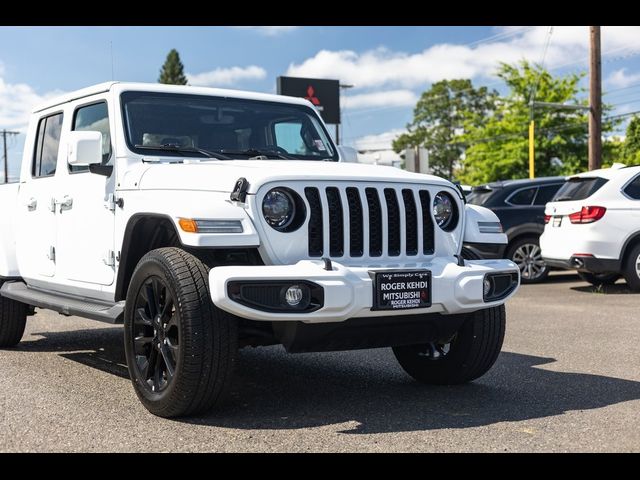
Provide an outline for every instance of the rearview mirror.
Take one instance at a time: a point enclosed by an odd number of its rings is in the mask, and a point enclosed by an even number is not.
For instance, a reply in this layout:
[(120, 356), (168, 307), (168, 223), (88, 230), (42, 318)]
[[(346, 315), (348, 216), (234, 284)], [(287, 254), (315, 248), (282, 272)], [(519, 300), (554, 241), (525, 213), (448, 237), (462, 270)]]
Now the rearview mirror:
[(73, 166), (82, 166), (101, 165), (103, 156), (102, 151), (102, 133), (97, 131), (73, 131), (69, 133), (68, 150), (68, 163)]
[(340, 162), (353, 163), (358, 163), (358, 153), (356, 149), (351, 147), (342, 146), (338, 146), (338, 151), (340, 158)]

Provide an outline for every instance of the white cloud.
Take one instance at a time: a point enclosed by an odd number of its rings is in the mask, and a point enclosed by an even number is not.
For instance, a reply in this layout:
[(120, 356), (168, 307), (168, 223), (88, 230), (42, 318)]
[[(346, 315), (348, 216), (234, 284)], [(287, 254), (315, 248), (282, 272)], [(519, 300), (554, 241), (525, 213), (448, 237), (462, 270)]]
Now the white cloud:
[(267, 36), (275, 36), (280, 34), (289, 32), (301, 28), (298, 26), (235, 26), (231, 28), (244, 29), (250, 29)]
[(195, 74), (187, 74), (189, 84), (196, 86), (228, 86), (244, 80), (257, 80), (264, 79), (267, 73), (265, 69), (259, 66), (251, 65), (252, 66), (242, 67), (218, 68), (211, 71)]
[[(511, 30), (505, 29), (505, 35), (485, 42), (479, 41), (469, 45), (437, 44), (416, 53), (401, 52), (380, 48), (359, 53), (351, 50), (322, 50), (298, 64), (290, 63), (287, 74), (292, 76), (330, 78), (353, 84), (360, 88), (373, 88), (394, 85), (410, 88), (423, 87), (430, 83), (444, 79), (459, 78), (485, 78), (494, 76), (499, 62), (513, 63), (524, 58), (536, 62), (540, 61), (547, 38), (548, 27), (538, 27), (527, 29), (517, 27)], [(574, 63), (579, 67), (586, 67), (589, 39), (588, 27), (554, 27), (545, 61), (547, 68)], [(603, 27), (602, 40), (604, 53), (623, 54), (640, 48), (640, 27)]]
[(359, 150), (376, 150), (391, 149), (391, 142), (406, 130), (402, 129), (392, 129), (392, 130), (378, 134), (367, 135), (356, 139), (354, 143), (356, 148)]
[(345, 96), (341, 97), (341, 107), (355, 109), (365, 107), (384, 107), (407, 106), (414, 106), (418, 99), (417, 94), (410, 90), (403, 90), (377, 91), (376, 92)]
[(44, 94), (37, 93), (29, 84), (22, 83), (9, 84), (0, 76), (0, 128), (5, 128), (14, 130), (25, 131), (28, 122), (30, 113), (33, 107), (49, 98), (59, 95), (60, 91), (49, 92)]
[(626, 68), (622, 68), (615, 71), (606, 79), (607, 83), (614, 87), (623, 88), (627, 87), (633, 84), (640, 82), (640, 73), (636, 73), (626, 74)]

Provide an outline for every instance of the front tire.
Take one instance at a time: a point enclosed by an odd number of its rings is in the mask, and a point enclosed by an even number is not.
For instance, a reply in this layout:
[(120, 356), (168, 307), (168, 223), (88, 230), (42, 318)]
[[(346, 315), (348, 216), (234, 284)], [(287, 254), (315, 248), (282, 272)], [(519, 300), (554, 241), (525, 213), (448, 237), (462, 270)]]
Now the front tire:
[(0, 297), (0, 348), (6, 348), (15, 346), (20, 342), (25, 330), (28, 306), (24, 304), (4, 297)]
[(506, 319), (505, 306), (501, 305), (471, 313), (449, 344), (431, 344), (394, 347), (393, 351), (399, 363), (406, 372), (415, 379), (425, 384), (447, 385), (462, 384), (478, 378), (487, 372), (494, 364), (500, 352), (504, 339)]
[(207, 267), (197, 258), (178, 248), (161, 248), (150, 252), (143, 257), (134, 271), (127, 295), (125, 313), (125, 353), (132, 383), (140, 400), (151, 413), (163, 417), (173, 417), (204, 412), (223, 402), (229, 388), (237, 351), (237, 325), (232, 317), (214, 306), (209, 296)]

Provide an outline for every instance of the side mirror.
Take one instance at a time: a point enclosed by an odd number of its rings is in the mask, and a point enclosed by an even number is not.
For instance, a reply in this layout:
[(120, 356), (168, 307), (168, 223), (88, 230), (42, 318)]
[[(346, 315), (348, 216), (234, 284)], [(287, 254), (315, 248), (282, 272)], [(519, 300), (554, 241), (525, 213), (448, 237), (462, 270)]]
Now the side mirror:
[(75, 166), (83, 166), (100, 165), (103, 159), (102, 148), (102, 133), (95, 131), (71, 131), (69, 134), (68, 149), (68, 164)]
[(352, 163), (358, 163), (358, 153), (356, 149), (352, 147), (338, 146), (338, 151), (341, 162)]

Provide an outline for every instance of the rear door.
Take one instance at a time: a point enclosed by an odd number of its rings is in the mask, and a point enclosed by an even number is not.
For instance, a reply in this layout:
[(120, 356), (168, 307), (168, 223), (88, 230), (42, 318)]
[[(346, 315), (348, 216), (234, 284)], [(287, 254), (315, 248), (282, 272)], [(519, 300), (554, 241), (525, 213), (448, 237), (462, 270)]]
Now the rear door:
[[(61, 142), (64, 116), (62, 111), (56, 111), (42, 115), (37, 122), (35, 141), (25, 145), (25, 149), (33, 149), (27, 174), (23, 171), (18, 201), (16, 249), (21, 275), (34, 283), (48, 283), (56, 273), (56, 246), (55, 192), (59, 174), (57, 164), (62, 149)], [(30, 158), (25, 153), (23, 162)]]

